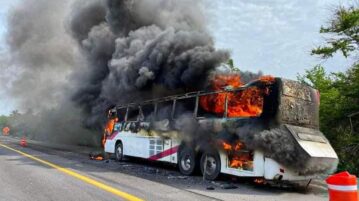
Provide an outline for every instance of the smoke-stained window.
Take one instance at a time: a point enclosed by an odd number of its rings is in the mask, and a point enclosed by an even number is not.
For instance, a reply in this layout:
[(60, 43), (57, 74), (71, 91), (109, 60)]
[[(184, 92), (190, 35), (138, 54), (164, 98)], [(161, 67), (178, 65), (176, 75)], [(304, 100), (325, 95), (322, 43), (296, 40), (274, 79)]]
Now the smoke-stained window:
[(141, 106), (142, 111), (144, 118), (145, 121), (150, 122), (154, 120), (155, 116), (155, 108), (154, 104), (147, 104), (149, 105), (145, 105)]
[(172, 117), (172, 112), (173, 104), (173, 100), (169, 101), (158, 103), (158, 107), (156, 116), (156, 120), (159, 121), (167, 119), (170, 120)]
[(130, 107), (128, 110), (127, 119), (127, 121), (138, 121), (139, 113), (139, 109), (138, 107), (132, 108), (134, 107)]
[(188, 116), (193, 115), (195, 109), (196, 103), (196, 98), (188, 98), (184, 99), (180, 99), (176, 101), (176, 104), (174, 114), (174, 119), (180, 118), (180, 117), (185, 115)]
[(123, 122), (125, 119), (125, 117), (127, 109), (125, 108), (121, 108), (123, 109), (119, 109), (118, 108), (117, 113), (118, 122)]

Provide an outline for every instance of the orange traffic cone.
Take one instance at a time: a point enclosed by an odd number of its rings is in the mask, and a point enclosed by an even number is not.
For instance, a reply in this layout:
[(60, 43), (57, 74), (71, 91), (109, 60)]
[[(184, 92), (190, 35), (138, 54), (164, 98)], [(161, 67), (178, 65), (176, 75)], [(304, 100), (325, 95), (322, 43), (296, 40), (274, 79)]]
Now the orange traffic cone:
[(327, 185), (328, 183), (329, 196), (329, 200), (332, 201), (359, 201), (357, 187), (357, 180), (356, 176), (352, 175), (351, 175), (346, 171), (331, 176), (326, 179)]
[(10, 128), (8, 127), (4, 127), (2, 131), (3, 131), (3, 135), (6, 136), (8, 136), (10, 131)]
[(26, 147), (27, 146), (27, 142), (25, 137), (22, 137), (20, 141), (20, 145), (23, 147)]

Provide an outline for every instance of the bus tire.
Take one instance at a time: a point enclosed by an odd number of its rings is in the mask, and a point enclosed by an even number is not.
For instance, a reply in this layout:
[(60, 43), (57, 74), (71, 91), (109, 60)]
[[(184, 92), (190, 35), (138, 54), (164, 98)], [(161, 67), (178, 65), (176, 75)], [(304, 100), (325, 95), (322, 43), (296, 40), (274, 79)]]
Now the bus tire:
[(181, 173), (188, 176), (193, 174), (195, 170), (196, 163), (194, 150), (188, 147), (182, 147), (184, 148), (180, 149), (178, 161), (178, 166)]
[(123, 147), (122, 142), (118, 142), (116, 145), (115, 150), (115, 155), (116, 161), (123, 161), (124, 156), (123, 155)]
[(205, 179), (210, 180), (214, 180), (219, 176), (221, 168), (221, 161), (219, 155), (214, 151), (212, 152), (207, 152), (203, 153), (200, 162), (200, 167), (202, 175), (204, 175)]

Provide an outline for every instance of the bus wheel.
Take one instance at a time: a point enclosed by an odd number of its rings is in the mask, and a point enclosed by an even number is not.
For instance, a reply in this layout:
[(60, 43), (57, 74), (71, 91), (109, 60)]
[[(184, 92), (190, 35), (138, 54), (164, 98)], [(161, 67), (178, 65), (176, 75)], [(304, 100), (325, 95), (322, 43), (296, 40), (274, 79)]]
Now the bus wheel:
[(194, 151), (191, 148), (185, 147), (181, 149), (179, 155), (178, 164), (180, 172), (185, 175), (190, 175), (194, 173), (195, 167), (195, 155)]
[(207, 152), (202, 155), (200, 162), (200, 166), (202, 174), (206, 179), (210, 180), (214, 180), (219, 176), (221, 168), (221, 163), (220, 158), (218, 154), (214, 152)]
[(120, 142), (116, 145), (115, 149), (115, 153), (116, 161), (122, 161), (123, 159), (123, 146), (121, 142)]

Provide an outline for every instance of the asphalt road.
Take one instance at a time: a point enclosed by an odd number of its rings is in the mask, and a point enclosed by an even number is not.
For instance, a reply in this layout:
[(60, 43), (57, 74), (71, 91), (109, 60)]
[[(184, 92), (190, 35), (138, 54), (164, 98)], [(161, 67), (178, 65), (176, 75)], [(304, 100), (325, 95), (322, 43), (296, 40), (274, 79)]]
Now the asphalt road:
[[(321, 182), (315, 182), (306, 190), (276, 188), (264, 186), (256, 186), (245, 181), (226, 177), (221, 180), (214, 182), (203, 181), (200, 176), (188, 177), (182, 177), (174, 167), (157, 164), (148, 164), (144, 161), (133, 160), (126, 162), (118, 163), (111, 160), (107, 162), (103, 161), (89, 161), (87, 154), (92, 149), (81, 147), (55, 146), (38, 143), (29, 143), (28, 147), (19, 147), (19, 140), (7, 137), (0, 137), (0, 200), (13, 201), (28, 201), (32, 200), (41, 201), (63, 201), (120, 200), (226, 200), (263, 200), (267, 201), (276, 200), (328, 200), (325, 189)], [(225, 185), (230, 183), (236, 189), (225, 189)], [(208, 190), (209, 185), (214, 190)]]

